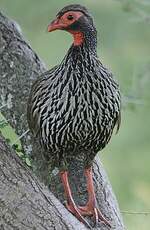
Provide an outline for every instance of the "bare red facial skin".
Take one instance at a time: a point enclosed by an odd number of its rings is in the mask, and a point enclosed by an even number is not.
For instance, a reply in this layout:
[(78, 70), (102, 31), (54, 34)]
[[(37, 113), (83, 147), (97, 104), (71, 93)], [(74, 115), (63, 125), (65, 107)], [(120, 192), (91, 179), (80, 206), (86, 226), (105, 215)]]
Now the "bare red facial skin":
[[(84, 40), (84, 36), (82, 32), (80, 31), (75, 31), (67, 29), (68, 27), (76, 21), (82, 16), (83, 16), (83, 13), (79, 11), (75, 12), (76, 11), (69, 11), (64, 14), (64, 15), (59, 18), (59, 17), (57, 18), (49, 24), (48, 28), (48, 32), (51, 32), (55, 30), (65, 30), (69, 32), (73, 35), (74, 39), (74, 45), (77, 46), (81, 45), (82, 44)], [(71, 14), (72, 18), (70, 21), (69, 17)]]
[(78, 31), (66, 30), (69, 32), (73, 35), (74, 41), (75, 42), (73, 42), (75, 46), (78, 46), (82, 44), (84, 40), (84, 34), (82, 32)]

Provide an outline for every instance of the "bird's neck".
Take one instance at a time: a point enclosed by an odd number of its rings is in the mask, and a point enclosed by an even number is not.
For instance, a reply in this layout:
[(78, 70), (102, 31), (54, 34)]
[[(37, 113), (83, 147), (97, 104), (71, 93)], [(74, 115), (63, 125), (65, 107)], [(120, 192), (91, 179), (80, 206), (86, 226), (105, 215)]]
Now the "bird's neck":
[(68, 30), (68, 32), (70, 32), (73, 36), (74, 41), (73, 44), (74, 47), (84, 46), (86, 50), (87, 50), (92, 53), (95, 53), (96, 55), (97, 41), (97, 32), (95, 28), (96, 27), (90, 26), (92, 27), (88, 26), (90, 27), (83, 29), (83, 31), (78, 31)]
[(89, 29), (85, 31), (84, 36), (83, 44), (85, 47), (85, 48), (89, 50), (89, 52), (95, 53), (96, 55), (97, 49), (96, 51), (97, 47), (97, 32), (95, 28), (93, 27), (89, 28), (87, 28)]
[[(62, 63), (65, 68), (69, 70), (69, 72), (72, 71), (78, 72), (82, 73), (86, 71), (92, 71), (93, 67), (94, 69), (96, 64), (97, 66), (97, 60), (98, 60), (97, 56), (96, 51), (92, 52), (94, 51), (88, 48), (90, 47), (86, 45), (88, 44), (83, 43), (82, 45), (76, 46), (73, 44), (70, 48)], [(82, 74), (81, 75), (82, 77)]]
[(97, 49), (96, 51), (97, 45), (97, 34), (96, 29), (92, 27), (92, 28), (87, 30), (84, 34), (84, 38), (81, 34), (77, 33), (75, 34), (74, 32), (74, 42), (70, 48), (62, 63), (65, 67), (65, 68), (69, 68), (69, 67), (73, 70), (81, 70), (82, 72), (82, 68), (90, 70), (91, 68), (95, 68), (94, 67), (97, 63), (98, 58), (97, 57)]

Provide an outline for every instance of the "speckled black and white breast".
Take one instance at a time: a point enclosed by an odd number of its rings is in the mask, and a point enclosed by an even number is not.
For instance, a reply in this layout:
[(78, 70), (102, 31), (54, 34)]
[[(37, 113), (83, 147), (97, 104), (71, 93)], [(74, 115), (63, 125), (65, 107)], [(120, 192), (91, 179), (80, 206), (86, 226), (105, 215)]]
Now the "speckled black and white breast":
[(55, 152), (72, 152), (89, 151), (97, 153), (100, 150), (107, 144), (112, 134), (113, 129), (116, 123), (118, 122), (120, 114), (120, 95), (118, 85), (113, 78), (111, 73), (100, 63), (96, 56), (89, 55), (83, 47), (80, 47), (81, 51), (77, 51), (71, 48), (61, 64), (62, 65), (57, 66), (40, 77), (35, 83), (32, 89), (29, 106), (30, 113), (29, 124), (32, 131), (40, 140), (43, 146), (44, 146), (48, 149), (50, 153)]

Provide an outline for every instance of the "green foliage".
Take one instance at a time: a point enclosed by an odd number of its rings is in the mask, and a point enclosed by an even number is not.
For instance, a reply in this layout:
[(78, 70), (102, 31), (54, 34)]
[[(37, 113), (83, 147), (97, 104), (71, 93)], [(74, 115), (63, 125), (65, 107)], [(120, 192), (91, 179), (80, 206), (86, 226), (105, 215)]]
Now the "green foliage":
[(19, 157), (29, 166), (31, 167), (31, 161), (30, 156), (29, 156), (24, 152), (22, 148), (21, 143), (18, 136), (15, 132), (15, 130), (11, 127), (9, 123), (1, 113), (0, 114), (0, 132), (5, 138), (8, 144), (11, 145), (16, 152)]
[(0, 120), (0, 129), (2, 129), (6, 127), (7, 125), (8, 127), (8, 123), (4, 120)]

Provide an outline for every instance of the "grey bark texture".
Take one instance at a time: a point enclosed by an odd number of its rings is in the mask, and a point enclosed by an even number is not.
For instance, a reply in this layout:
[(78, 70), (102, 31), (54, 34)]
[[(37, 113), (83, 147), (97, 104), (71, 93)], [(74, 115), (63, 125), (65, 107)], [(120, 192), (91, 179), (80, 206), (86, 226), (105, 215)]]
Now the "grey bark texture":
[[(5, 182), (0, 184), (0, 209), (2, 210), (1, 223), (2, 229), (87, 229), (83, 225), (70, 214), (66, 209), (54, 196), (54, 195), (63, 203), (65, 203), (63, 193), (63, 189), (59, 178), (57, 169), (52, 170), (54, 166), (44, 160), (42, 150), (39, 145), (38, 141), (33, 139), (30, 132), (22, 138), (22, 145), (26, 154), (31, 154), (34, 159), (33, 169), (34, 173), (28, 170), (20, 161), (11, 150), (7, 148), (5, 144), (0, 140), (1, 145), (0, 152), (1, 156), (0, 174)], [(30, 46), (24, 39), (17, 24), (0, 13), (0, 100), (1, 106), (4, 106), (2, 112), (11, 125), (15, 128), (17, 134), (22, 135), (28, 129), (26, 115), (26, 106), (30, 88), (33, 82), (40, 74), (46, 70), (45, 66)], [(97, 204), (103, 214), (110, 222), (113, 229), (120, 230), (124, 229), (122, 219), (115, 196), (100, 160), (96, 157), (93, 166), (93, 177), (97, 200)], [(70, 181), (74, 198), (77, 204), (85, 204), (87, 199), (86, 184), (83, 174), (82, 160), (78, 161), (70, 162), (70, 167), (69, 171), (70, 177)], [(105, 230), (110, 228), (101, 223), (95, 229)], [(47, 189), (32, 175), (35, 173), (39, 179), (47, 185)], [(7, 221), (7, 210), (9, 210), (8, 221)], [(26, 224), (26, 217), (29, 218)], [(11, 221), (15, 217), (15, 222)], [(91, 220), (87, 220), (92, 224)]]
[(31, 170), (26, 167), (22, 162), (16, 154), (9, 146), (7, 146), (3, 139), (0, 136), (0, 230), (30, 230), (28, 229), (36, 230), (48, 230), (53, 229), (57, 230), (64, 229), (69, 229), (74, 230), (78, 229), (85, 230), (86, 228), (70, 213), (64, 207), (44, 185), (38, 181), (36, 177), (33, 174)]

